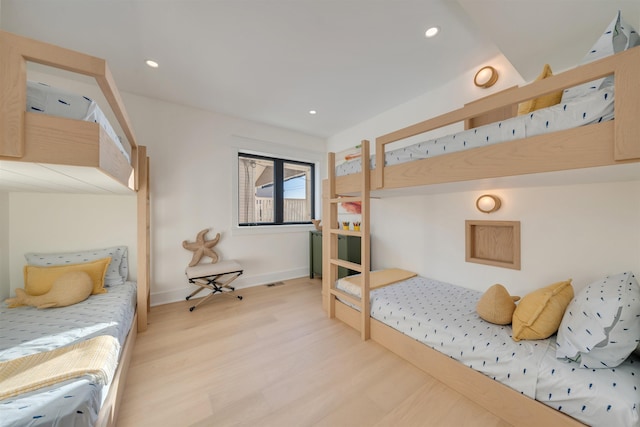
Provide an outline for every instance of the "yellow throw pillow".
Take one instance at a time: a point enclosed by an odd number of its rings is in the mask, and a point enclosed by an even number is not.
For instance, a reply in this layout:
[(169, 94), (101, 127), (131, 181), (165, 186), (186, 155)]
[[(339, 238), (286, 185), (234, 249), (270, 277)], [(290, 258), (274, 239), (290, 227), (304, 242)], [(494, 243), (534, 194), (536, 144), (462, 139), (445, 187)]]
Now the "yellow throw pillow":
[(570, 279), (568, 279), (537, 290), (523, 297), (514, 312), (512, 322), (512, 330), (514, 341), (543, 339), (547, 338), (557, 331), (562, 320), (566, 308), (573, 298), (574, 294)]
[(517, 296), (510, 296), (506, 288), (500, 284), (496, 284), (487, 289), (478, 302), (476, 307), (476, 311), (482, 319), (488, 322), (500, 325), (509, 325), (512, 321), (513, 313), (516, 308), (515, 302), (521, 298)]
[[(518, 115), (524, 115), (537, 110), (555, 105), (561, 102), (563, 91), (561, 90), (540, 97), (529, 100), (519, 104)], [(552, 71), (549, 64), (545, 64), (542, 72), (536, 79), (537, 82), (553, 75)]]
[(76, 271), (84, 271), (90, 276), (93, 283), (93, 287), (92, 294), (99, 294), (108, 292), (104, 287), (104, 281), (107, 269), (112, 257), (109, 257), (86, 263), (44, 267), (27, 265), (24, 268), (24, 288), (26, 293), (30, 295), (37, 296), (42, 295), (50, 291), (55, 280), (67, 272)]

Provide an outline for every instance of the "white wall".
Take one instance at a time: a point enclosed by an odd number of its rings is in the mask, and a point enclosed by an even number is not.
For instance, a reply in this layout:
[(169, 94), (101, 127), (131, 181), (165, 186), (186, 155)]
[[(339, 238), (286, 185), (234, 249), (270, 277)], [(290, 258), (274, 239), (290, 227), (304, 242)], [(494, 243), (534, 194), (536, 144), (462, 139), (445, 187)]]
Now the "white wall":
[(30, 252), (68, 252), (122, 245), (128, 246), (129, 250), (130, 280), (135, 280), (137, 271), (136, 266), (136, 199), (134, 195), (124, 196), (30, 193), (9, 193), (9, 217), (10, 227), (8, 240), (10, 248), (9, 257), (11, 293), (17, 287), (24, 288), (23, 269), (25, 263), (24, 254)]
[(9, 194), (4, 192), (0, 192), (0, 301), (1, 301), (10, 296), (10, 288), (9, 259), (10, 255), (9, 246)]
[(256, 232), (236, 229), (232, 212), (236, 199), (233, 184), (237, 161), (237, 146), (262, 147), (266, 152), (297, 153), (304, 150), (315, 153), (317, 159), (323, 158), (326, 148), (324, 140), (285, 130), (227, 116), (149, 99), (129, 94), (123, 94), (140, 145), (147, 145), (151, 163), (151, 214), (152, 304), (181, 300), (190, 292), (183, 272), (193, 255), (181, 246), (183, 240), (193, 241), (200, 230), (210, 228), (209, 238), (219, 232), (222, 236), (215, 249), (222, 259), (235, 259), (243, 265), (245, 272), (234, 284), (241, 287), (308, 275), (308, 231), (313, 227), (305, 226), (283, 229), (262, 227)]
[[(522, 181), (501, 181), (500, 188), (482, 183), (484, 189), (503, 198), (503, 207), (489, 216), (475, 210), (475, 198), (488, 191), (478, 192), (476, 183), (440, 187), (412, 196), (372, 199), (372, 268), (401, 267), (434, 278), (481, 290), (502, 282), (511, 292), (521, 294), (557, 281), (572, 277), (577, 288), (603, 275), (628, 270), (640, 272), (640, 187), (639, 181), (572, 185), (549, 184), (547, 175), (543, 184), (530, 179), (521, 187)], [(329, 149), (337, 151), (353, 145), (363, 138), (374, 141), (375, 137), (456, 108), (474, 99), (523, 82), (521, 78), (502, 56), (492, 62), (499, 65), (500, 81), (492, 90), (481, 90), (472, 86), (474, 69), (443, 87), (397, 107), (330, 138), (328, 142)], [(519, 271), (465, 262), (465, 232), (464, 223), (465, 219), (521, 220), (521, 245), (522, 267)]]
[[(502, 283), (513, 293), (522, 295), (530, 291), (554, 282), (572, 278), (576, 289), (604, 275), (630, 270), (640, 272), (640, 181), (525, 188), (499, 188), (490, 192), (502, 198), (501, 210), (488, 215), (475, 210), (475, 198), (486, 192), (472, 191), (372, 200), (372, 252), (374, 268), (400, 267), (417, 272), (422, 275), (480, 290), (484, 290), (495, 283)], [(521, 271), (465, 262), (465, 220), (513, 220), (521, 222)]]

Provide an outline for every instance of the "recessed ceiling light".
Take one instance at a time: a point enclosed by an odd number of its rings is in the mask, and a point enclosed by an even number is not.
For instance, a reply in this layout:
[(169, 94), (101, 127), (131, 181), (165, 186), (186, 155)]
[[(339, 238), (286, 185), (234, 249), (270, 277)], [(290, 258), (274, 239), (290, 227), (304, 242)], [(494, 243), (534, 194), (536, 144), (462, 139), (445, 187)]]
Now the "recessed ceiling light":
[(316, 115), (317, 113), (317, 111), (315, 110), (310, 110), (309, 113), (311, 115)]
[(430, 38), (435, 36), (439, 33), (440, 29), (439, 27), (435, 26), (426, 30), (425, 35), (425, 37)]
[(147, 60), (145, 61), (146, 65), (147, 65), (152, 68), (158, 68), (159, 66), (159, 64), (155, 61), (151, 60)]

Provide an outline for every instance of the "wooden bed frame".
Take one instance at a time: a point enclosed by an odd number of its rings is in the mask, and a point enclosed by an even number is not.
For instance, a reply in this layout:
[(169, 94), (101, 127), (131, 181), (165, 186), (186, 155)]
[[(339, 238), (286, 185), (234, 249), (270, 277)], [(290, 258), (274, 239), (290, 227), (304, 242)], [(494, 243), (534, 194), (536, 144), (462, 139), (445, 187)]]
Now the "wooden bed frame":
[[(383, 153), (388, 144), (458, 122), (471, 123), (502, 111), (512, 111), (520, 102), (613, 74), (615, 78), (615, 120), (454, 153), (392, 166), (384, 167), (384, 155), (376, 155), (376, 169), (368, 171), (368, 162), (362, 161), (362, 173), (339, 177), (335, 177), (335, 153), (329, 153), (328, 178), (323, 184), (323, 214), (325, 231), (323, 235), (323, 306), (331, 317), (335, 317), (359, 331), (363, 339), (372, 339), (508, 422), (520, 426), (559, 425), (583, 425), (576, 420), (526, 396), (373, 319), (369, 315), (369, 287), (368, 274), (363, 274), (362, 300), (335, 289), (338, 266), (345, 266), (346, 262), (338, 259), (333, 239), (341, 234), (362, 236), (362, 259), (369, 259), (369, 212), (363, 213), (361, 232), (339, 230), (336, 205), (344, 194), (369, 206), (370, 190), (377, 190), (376, 195), (384, 196), (385, 190), (556, 171), (617, 165), (640, 161), (640, 46), (615, 55), (519, 88), (513, 88), (471, 103), (462, 108), (376, 138), (376, 153)], [(362, 159), (368, 159), (368, 141), (362, 141)], [(368, 266), (349, 265), (348, 267), (364, 273)], [(356, 310), (339, 301), (338, 297), (362, 309)]]
[[(38, 163), (86, 167), (99, 170), (137, 194), (137, 311), (123, 349), (118, 367), (106, 400), (98, 416), (97, 426), (114, 426), (117, 419), (117, 411), (123, 391), (137, 333), (146, 330), (149, 307), (150, 241), (149, 216), (149, 161), (145, 147), (138, 145), (123, 103), (106, 62), (102, 59), (6, 32), (0, 30), (0, 162)], [(131, 164), (119, 150), (114, 142), (98, 124), (41, 114), (26, 112), (26, 62), (32, 62), (92, 77), (100, 88), (131, 146)]]
[[(376, 155), (376, 168), (371, 171), (371, 190), (382, 190), (537, 173), (613, 165), (640, 161), (640, 122), (637, 117), (640, 106), (640, 46), (615, 55), (518, 88), (504, 91), (468, 104), (462, 108), (376, 138), (376, 153), (385, 152), (386, 145), (448, 125), (473, 119), (533, 98), (613, 74), (615, 78), (615, 120), (488, 146), (406, 163), (384, 167), (384, 156)], [(358, 174), (336, 177), (336, 193), (341, 194), (357, 193), (360, 187)]]

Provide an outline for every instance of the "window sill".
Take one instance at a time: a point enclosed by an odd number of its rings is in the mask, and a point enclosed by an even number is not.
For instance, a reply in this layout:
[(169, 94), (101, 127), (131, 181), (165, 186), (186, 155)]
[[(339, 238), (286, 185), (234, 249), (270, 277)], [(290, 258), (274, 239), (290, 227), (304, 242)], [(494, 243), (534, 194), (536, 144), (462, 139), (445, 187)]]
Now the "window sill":
[(231, 235), (234, 236), (258, 235), (265, 234), (276, 234), (300, 232), (306, 232), (315, 230), (314, 224), (294, 224), (292, 225), (273, 225), (251, 226), (233, 226), (231, 230)]

